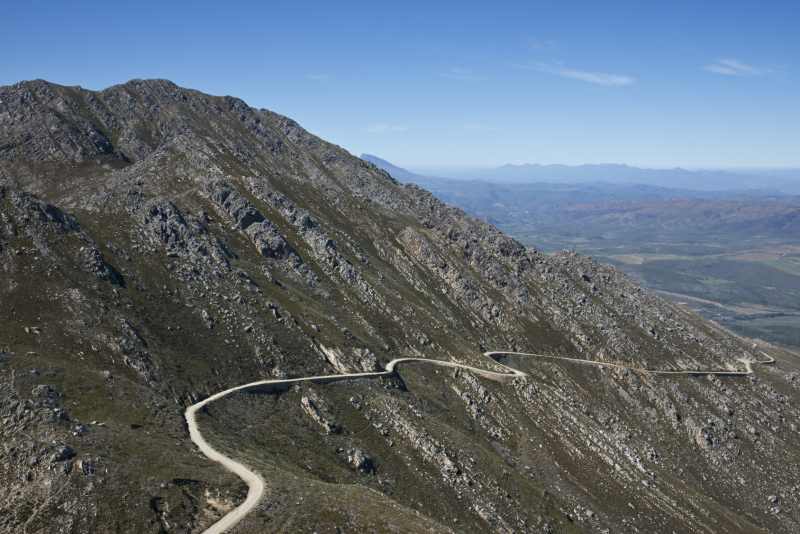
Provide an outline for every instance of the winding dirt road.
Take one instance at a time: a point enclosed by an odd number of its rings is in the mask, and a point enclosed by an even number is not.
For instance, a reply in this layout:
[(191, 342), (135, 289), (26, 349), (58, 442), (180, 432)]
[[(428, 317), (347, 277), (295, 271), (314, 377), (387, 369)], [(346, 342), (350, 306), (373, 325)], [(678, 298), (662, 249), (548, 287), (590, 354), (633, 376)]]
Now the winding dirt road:
[(504, 355), (525, 356), (602, 367), (624, 369), (651, 375), (692, 376), (708, 375), (729, 376), (745, 376), (753, 374), (752, 364), (773, 365), (776, 360), (763, 351), (759, 352), (768, 359), (764, 361), (745, 359), (738, 359), (745, 366), (745, 370), (682, 370), (676, 371), (644, 369), (619, 364), (558, 356), (506, 351), (490, 351), (483, 354), (504, 370), (503, 372), (487, 370), (453, 362), (423, 358), (400, 358), (390, 361), (386, 366), (384, 371), (346, 374), (313, 376), (287, 379), (275, 379), (258, 381), (234, 387), (217, 393), (187, 408), (185, 414), (191, 439), (205, 456), (221, 465), (241, 478), (248, 486), (248, 493), (245, 501), (206, 530), (203, 534), (220, 534), (232, 528), (257, 506), (263, 495), (266, 484), (259, 474), (214, 449), (203, 437), (199, 430), (195, 414), (207, 405), (232, 393), (245, 390), (273, 391), (286, 390), (293, 384), (305, 382), (318, 383), (326, 383), (363, 378), (375, 378), (393, 375), (398, 365), (420, 363), (444, 367), (464, 369), (487, 379), (502, 382), (529, 376), (529, 374), (499, 363), (498, 358)]

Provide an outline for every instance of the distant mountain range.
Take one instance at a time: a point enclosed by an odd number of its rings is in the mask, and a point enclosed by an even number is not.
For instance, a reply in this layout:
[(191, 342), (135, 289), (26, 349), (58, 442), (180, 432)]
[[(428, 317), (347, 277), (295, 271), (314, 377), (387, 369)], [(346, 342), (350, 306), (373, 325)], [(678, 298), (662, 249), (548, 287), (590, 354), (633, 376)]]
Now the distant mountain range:
[[(429, 177), (416, 174), (374, 156), (362, 156), (385, 170), (398, 180), (412, 182), (429, 190), (441, 199), (497, 226), (532, 245), (547, 248), (550, 241), (542, 232), (552, 236), (587, 235), (590, 228), (593, 236), (633, 241), (653, 239), (697, 238), (696, 233), (706, 236), (712, 231), (720, 240), (737, 241), (757, 235), (778, 239), (788, 238), (800, 230), (800, 198), (771, 189), (733, 189), (721, 183), (721, 177), (728, 174), (721, 171), (696, 174), (696, 182), (703, 176), (716, 179), (717, 189), (700, 189), (687, 179), (695, 171), (675, 170), (675, 176), (685, 176), (670, 188), (660, 184), (670, 171), (643, 170), (622, 165), (550, 166), (505, 166), (497, 169), (497, 178), (491, 180), (489, 170), (484, 178), (461, 179)], [(566, 183), (522, 178), (525, 169), (543, 176), (546, 169), (555, 169), (563, 179), (571, 175), (576, 182)], [(588, 179), (593, 168), (598, 173), (595, 181)], [(647, 183), (635, 182), (635, 176), (641, 176)], [(565, 245), (561, 239), (555, 239), (557, 248)], [(533, 234), (544, 241), (525, 239)], [(611, 169), (619, 169), (615, 176)]]
[[(648, 169), (619, 164), (589, 164), (576, 166), (531, 164), (515, 165), (508, 164), (495, 168), (451, 171), (449, 178), (463, 180), (475, 180), (509, 184), (526, 183), (558, 183), (581, 184), (593, 183), (636, 184), (701, 191), (766, 190), (775, 193), (800, 194), (800, 169), (726, 171), (722, 170), (689, 170), (681, 168), (665, 169)], [(376, 156), (365, 154), (361, 157), (382, 168), (399, 180), (417, 181), (421, 178), (431, 178), (397, 166)]]

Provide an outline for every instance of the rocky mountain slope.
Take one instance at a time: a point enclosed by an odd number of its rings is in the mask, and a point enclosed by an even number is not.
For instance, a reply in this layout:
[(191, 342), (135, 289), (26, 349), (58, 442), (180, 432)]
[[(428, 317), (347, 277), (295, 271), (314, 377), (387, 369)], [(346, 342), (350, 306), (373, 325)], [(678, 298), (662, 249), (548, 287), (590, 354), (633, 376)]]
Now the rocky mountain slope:
[(189, 440), (182, 414), (186, 406), (219, 390), (263, 378), (375, 370), (396, 356), (422, 356), (485, 366), (482, 350), (503, 349), (573, 356), (661, 369), (731, 368), (767, 349), (779, 362), (749, 378), (660, 378), (628, 372), (509, 358), (508, 363), (533, 375), (503, 386), (466, 373), (425, 367), (403, 369), (395, 378), (295, 387), (279, 393), (241, 393), (216, 402), (197, 418), (213, 446), (258, 471), (267, 482), (267, 497), (237, 528), (241, 532), (574, 532), (794, 532), (800, 529), (799, 359), (787, 351), (742, 340), (642, 290), (618, 272), (575, 254), (544, 255), (443, 204), (418, 187), (399, 184), (383, 171), (308, 133), (287, 117), (249, 107), (236, 98), (210, 96), (158, 80), (134, 81), (97, 92), (36, 81), (0, 88), (0, 532), (200, 532), (244, 498), (245, 485), (200, 454)]

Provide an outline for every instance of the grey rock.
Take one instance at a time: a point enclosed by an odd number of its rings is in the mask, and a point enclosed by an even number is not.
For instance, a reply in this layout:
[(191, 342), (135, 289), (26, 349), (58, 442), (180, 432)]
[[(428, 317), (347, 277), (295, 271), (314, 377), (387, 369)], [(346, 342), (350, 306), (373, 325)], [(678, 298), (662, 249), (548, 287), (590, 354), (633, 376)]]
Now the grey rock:
[(354, 468), (364, 473), (374, 473), (375, 469), (374, 460), (364, 451), (357, 448), (347, 450), (347, 462)]
[(65, 445), (59, 445), (52, 454), (50, 458), (52, 462), (62, 462), (68, 460), (72, 458), (76, 455), (75, 451), (70, 447)]

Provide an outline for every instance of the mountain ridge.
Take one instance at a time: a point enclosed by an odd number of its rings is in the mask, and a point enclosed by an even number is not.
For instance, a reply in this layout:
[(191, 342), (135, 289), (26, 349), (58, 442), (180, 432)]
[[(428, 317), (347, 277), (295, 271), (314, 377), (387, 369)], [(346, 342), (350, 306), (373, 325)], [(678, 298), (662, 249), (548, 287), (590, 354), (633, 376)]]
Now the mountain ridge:
[[(0, 359), (4, 448), (0, 450), (0, 478), (6, 491), (0, 514), (0, 530), (200, 532), (245, 498), (240, 482), (198, 453), (188, 438), (182, 411), (213, 393), (255, 379), (376, 370), (395, 357), (428, 357), (469, 364), (487, 347), (504, 347), (666, 369), (731, 366), (757, 349), (747, 342), (645, 291), (613, 269), (574, 254), (545, 255), (439, 201), (417, 186), (400, 184), (386, 172), (309, 133), (292, 120), (231, 97), (214, 97), (160, 81), (136, 80), (98, 92), (39, 83), (0, 87), (0, 255), (6, 279), (0, 288)], [(494, 532), (648, 528), (745, 531), (761, 526), (790, 533), (800, 522), (796, 512), (796, 408), (776, 399), (796, 396), (796, 355), (764, 343), (780, 362), (753, 382), (691, 379), (673, 383), (623, 372), (571, 368), (554, 363), (537, 365), (536, 380), (519, 380), (503, 390), (463, 372), (409, 369), (379, 381), (293, 387), (280, 393), (254, 392), (225, 398), (197, 415), (207, 440), (230, 457), (240, 459), (270, 482), (264, 503), (239, 526), (243, 532), (365, 530)], [(764, 495), (778, 494), (787, 511), (773, 514), (768, 500), (751, 501), (736, 476)], [(707, 479), (685, 476), (688, 465)]]

